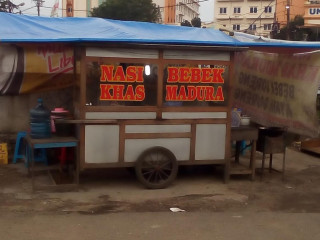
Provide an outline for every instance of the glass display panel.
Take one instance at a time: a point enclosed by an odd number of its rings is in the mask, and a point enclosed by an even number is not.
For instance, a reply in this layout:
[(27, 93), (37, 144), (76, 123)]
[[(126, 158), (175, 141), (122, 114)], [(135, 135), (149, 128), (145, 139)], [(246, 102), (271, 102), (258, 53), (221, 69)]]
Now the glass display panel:
[(227, 90), (229, 78), (229, 66), (184, 64), (167, 64), (164, 69), (164, 76), (163, 80), (164, 84), (163, 106), (226, 106), (228, 102)]
[(113, 62), (107, 63), (89, 62), (87, 65), (86, 98), (86, 105), (93, 106), (115, 106), (119, 105), (124, 106), (156, 106), (157, 98), (157, 90), (158, 66), (154, 64), (134, 63)]

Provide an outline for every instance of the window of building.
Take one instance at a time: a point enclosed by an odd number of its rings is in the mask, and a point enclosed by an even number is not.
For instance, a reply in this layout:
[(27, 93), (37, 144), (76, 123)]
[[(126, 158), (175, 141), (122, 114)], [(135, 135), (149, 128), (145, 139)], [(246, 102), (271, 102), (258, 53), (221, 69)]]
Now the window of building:
[(226, 14), (227, 12), (227, 8), (223, 7), (225, 8), (220, 8), (220, 14)]
[(240, 14), (241, 12), (241, 8), (239, 7), (235, 7), (234, 10), (235, 15), (236, 14)]
[(264, 12), (267, 13), (271, 13), (272, 11), (272, 7), (271, 6), (267, 6), (267, 8), (266, 6)]
[(252, 31), (256, 30), (256, 24), (252, 24), (249, 26), (249, 30), (254, 30)]
[(240, 30), (240, 25), (238, 24), (234, 24), (233, 26), (233, 30), (238, 31)]
[(250, 7), (250, 13), (257, 13), (257, 7)]
[(271, 28), (272, 24), (264, 24), (264, 30), (271, 30)]

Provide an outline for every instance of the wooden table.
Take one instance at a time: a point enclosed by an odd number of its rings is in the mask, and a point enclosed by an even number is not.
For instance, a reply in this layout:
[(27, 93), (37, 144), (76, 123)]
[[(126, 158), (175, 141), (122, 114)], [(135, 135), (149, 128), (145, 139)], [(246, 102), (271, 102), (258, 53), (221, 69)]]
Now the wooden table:
[[(255, 176), (255, 160), (256, 146), (256, 142), (258, 138), (258, 130), (259, 129), (254, 126), (242, 126), (238, 127), (232, 127), (231, 130), (231, 141), (236, 141), (235, 161), (230, 164), (230, 172), (229, 170), (230, 175), (237, 174), (247, 174), (251, 175), (251, 180), (254, 180)], [(239, 158), (240, 160), (240, 150), (241, 142), (243, 141), (250, 141), (251, 146), (250, 159), (250, 165), (247, 167), (241, 164), (240, 163)]]
[[(70, 189), (78, 186), (79, 182), (79, 142), (77, 138), (73, 137), (60, 137), (54, 136), (50, 138), (38, 139), (33, 139), (28, 134), (26, 138), (27, 146), (28, 170), (31, 175), (32, 179), (32, 184), (33, 190), (47, 190), (50, 188), (55, 188), (59, 187), (59, 189), (64, 188)], [(73, 184), (64, 184), (56, 185), (58, 184), (49, 185), (35, 186), (35, 172), (40, 171), (46, 171), (50, 172), (52, 170), (57, 170), (57, 169), (61, 170), (60, 164), (53, 165), (49, 165), (35, 166), (34, 155), (34, 149), (62, 148), (63, 147), (71, 147), (76, 148), (75, 154), (76, 156), (75, 162), (75, 166), (73, 170)]]

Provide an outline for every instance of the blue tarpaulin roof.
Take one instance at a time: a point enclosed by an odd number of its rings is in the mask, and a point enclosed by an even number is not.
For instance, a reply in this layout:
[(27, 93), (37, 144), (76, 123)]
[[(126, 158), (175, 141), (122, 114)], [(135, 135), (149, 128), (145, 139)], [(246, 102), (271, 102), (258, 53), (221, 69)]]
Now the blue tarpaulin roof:
[(301, 47), (308, 48), (308, 47), (313, 48), (320, 48), (320, 42), (300, 41), (290, 41), (286, 40), (272, 39), (260, 36), (257, 36), (249, 34), (238, 32), (234, 32), (234, 38), (238, 40), (242, 43), (242, 46), (255, 47), (260, 47), (258, 46), (265, 47), (267, 46), (272, 47), (293, 47), (297, 48)]
[(125, 21), (114, 20), (98, 18), (53, 18), (0, 13), (0, 42), (6, 43), (39, 42), (111, 42), (134, 43), (172, 44), (194, 45), (227, 46), (235, 47), (239, 41), (217, 30), (209, 29), (186, 27), (159, 24), (143, 22)]
[(0, 42), (5, 43), (70, 42), (78, 43), (93, 42), (111, 42), (128, 43), (151, 44), (203, 45), (206, 46), (243, 47), (280, 47), (313, 48), (320, 48), (320, 42), (274, 41), (254, 41), (250, 38), (238, 37), (233, 38), (223, 32), (217, 30), (206, 28), (200, 28), (177, 26), (157, 24), (144, 22), (124, 21), (96, 18), (55, 18), (32, 16), (12, 14), (0, 12)]

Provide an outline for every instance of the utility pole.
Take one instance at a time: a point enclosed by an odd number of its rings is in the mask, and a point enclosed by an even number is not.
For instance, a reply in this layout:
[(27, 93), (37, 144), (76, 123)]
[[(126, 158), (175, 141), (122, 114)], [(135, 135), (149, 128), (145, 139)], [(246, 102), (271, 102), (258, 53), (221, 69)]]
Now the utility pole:
[(287, 0), (287, 6), (286, 4), (287, 14), (287, 40), (290, 40), (290, 32), (289, 28), (290, 16), (290, 0)]
[(39, 17), (40, 15), (40, 8), (43, 4), (45, 1), (43, 0), (33, 0), (36, 4), (38, 15)]

